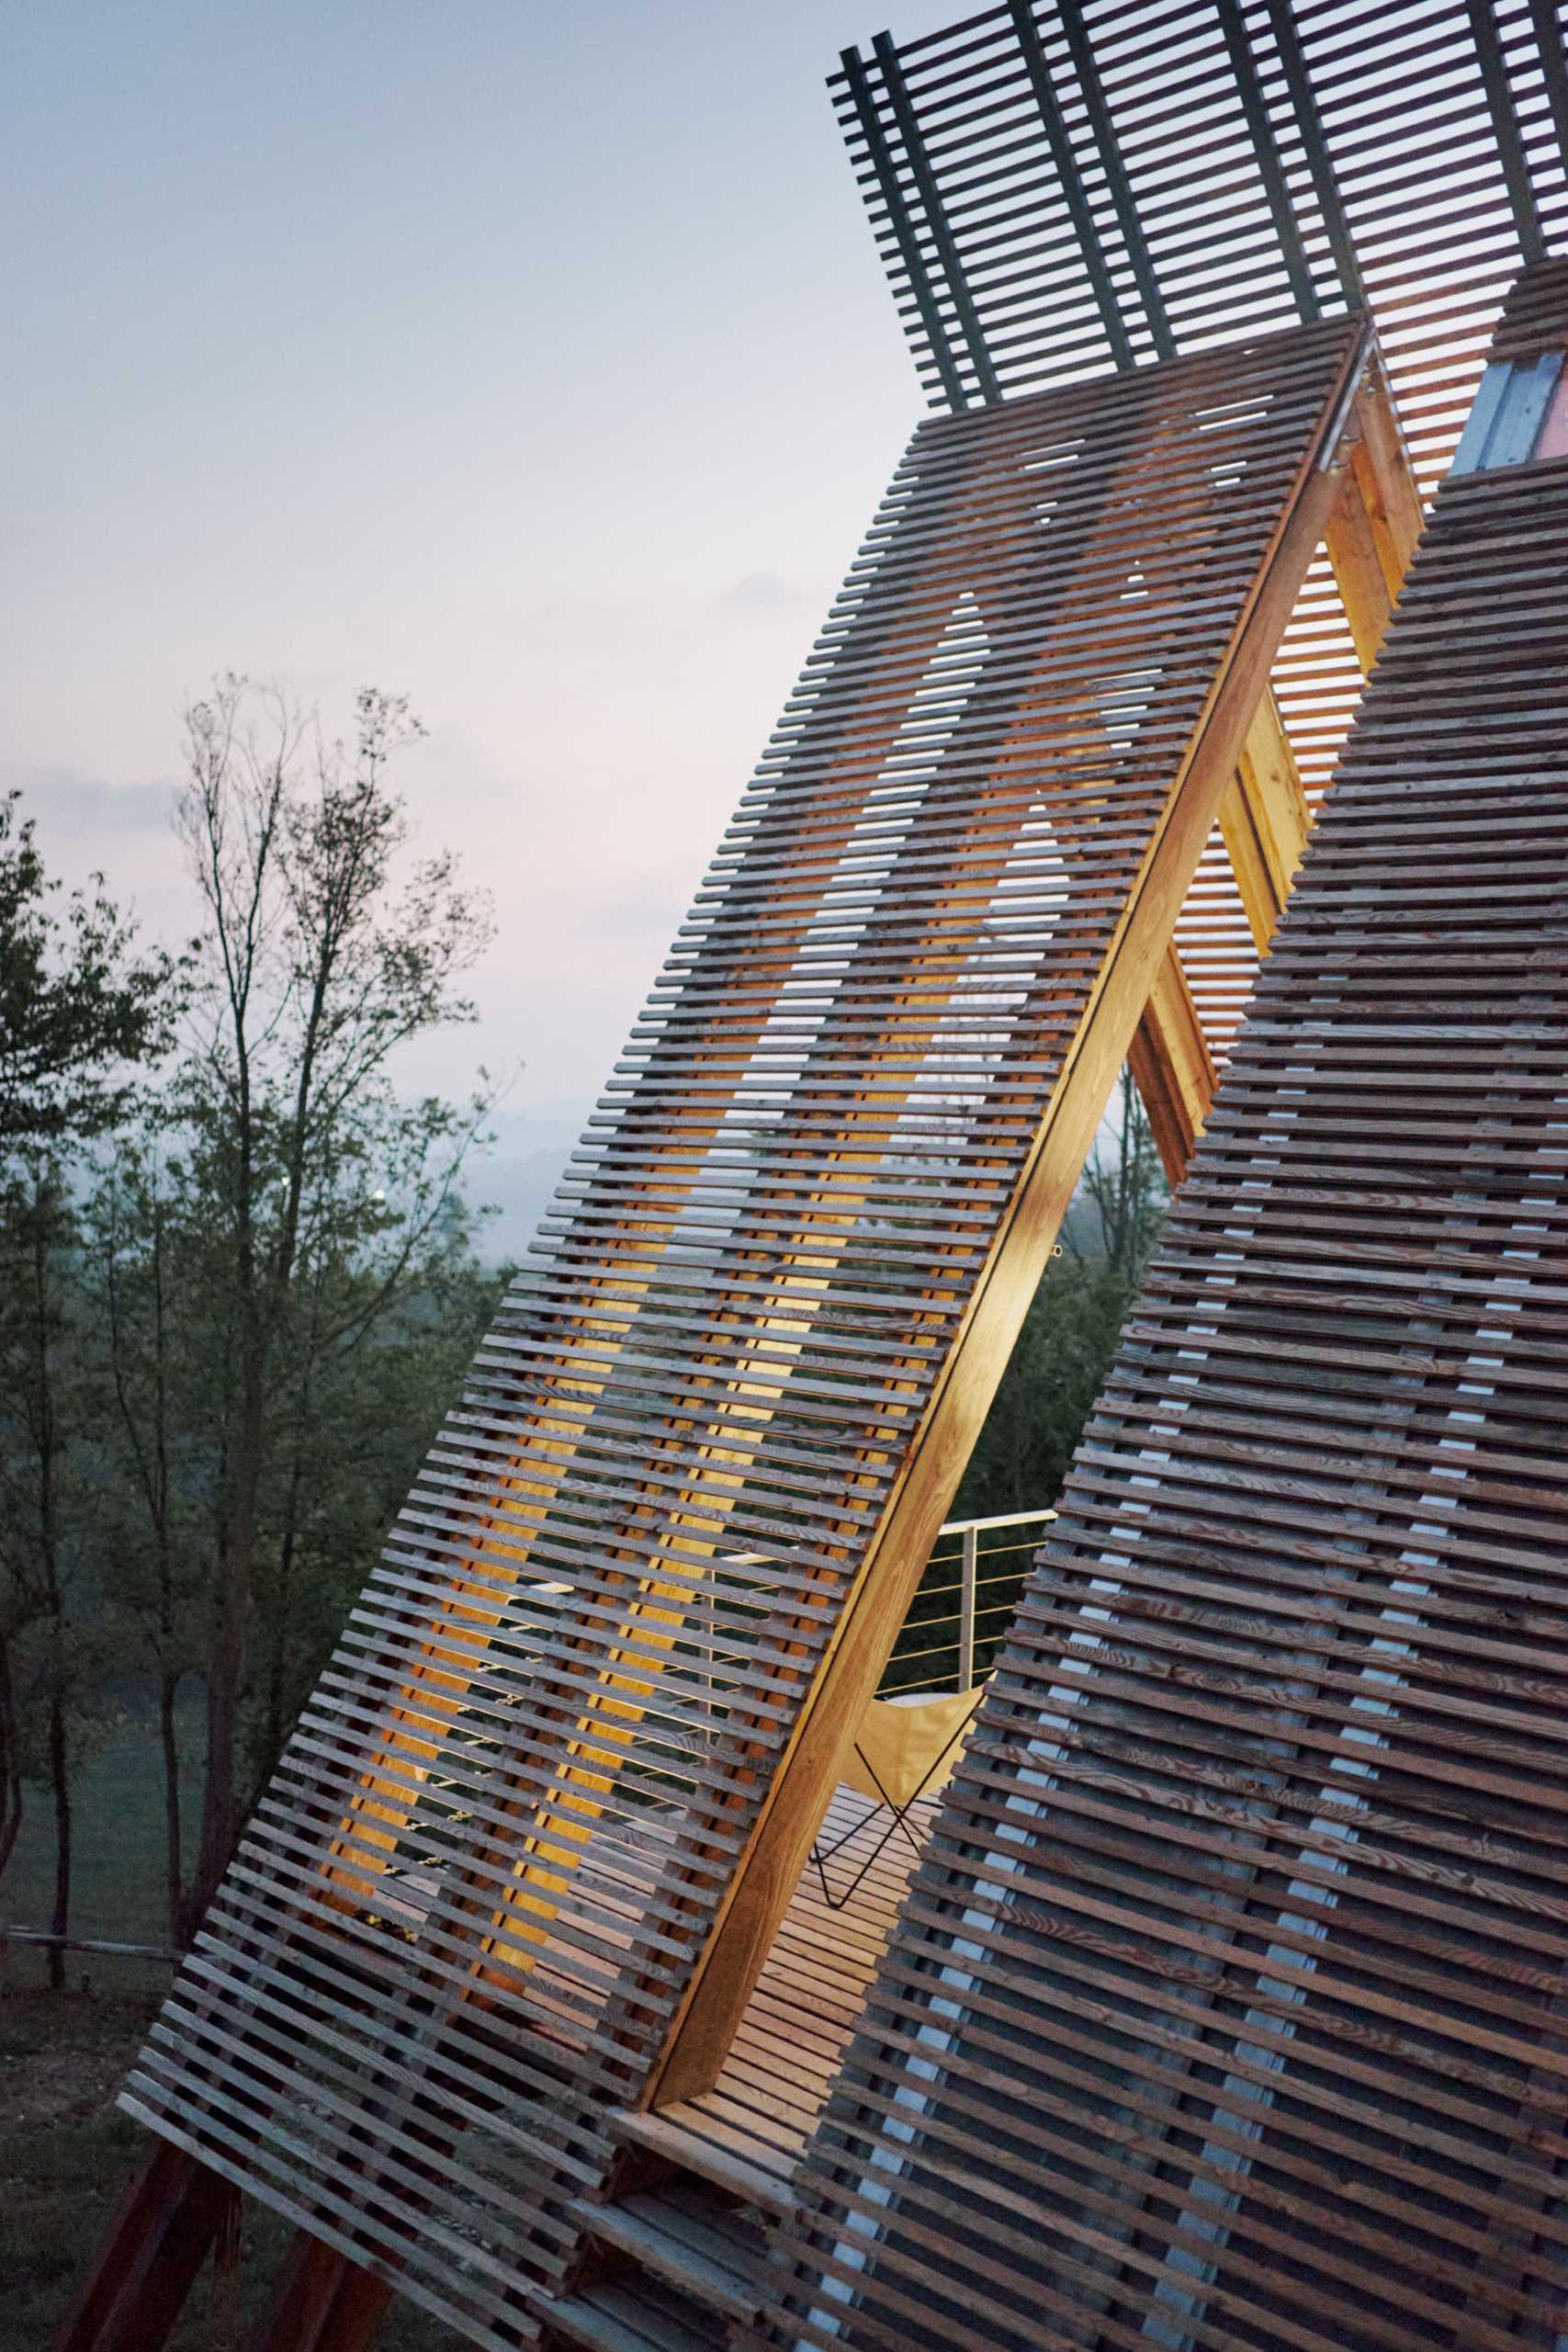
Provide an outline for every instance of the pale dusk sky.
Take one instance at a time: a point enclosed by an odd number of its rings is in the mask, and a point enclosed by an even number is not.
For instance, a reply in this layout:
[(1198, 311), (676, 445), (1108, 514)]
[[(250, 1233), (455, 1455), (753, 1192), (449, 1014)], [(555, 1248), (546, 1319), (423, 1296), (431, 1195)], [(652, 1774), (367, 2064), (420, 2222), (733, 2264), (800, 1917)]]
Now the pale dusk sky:
[[(0, 171), (7, 180), (1, 448), (8, 548), (0, 581), (0, 783), (22, 785), (51, 861), (73, 879), (97, 864), (151, 933), (178, 935), (188, 914), (167, 819), (182, 700), (225, 666), (279, 682), (340, 728), (361, 682), (408, 692), (432, 735), (401, 771), (426, 846), (448, 843), (494, 894), (500, 933), (476, 982), (483, 1023), (412, 1057), (406, 1082), (462, 1091), (477, 1065), (523, 1066), (512, 1111), (584, 1102), (596, 1093), (923, 403), (822, 83), (842, 45), (878, 29), (847, 0), (564, 6), (529, 0), (13, 0), (0, 23)], [(892, 28), (908, 37), (960, 14), (950, 0), (905, 0)]]

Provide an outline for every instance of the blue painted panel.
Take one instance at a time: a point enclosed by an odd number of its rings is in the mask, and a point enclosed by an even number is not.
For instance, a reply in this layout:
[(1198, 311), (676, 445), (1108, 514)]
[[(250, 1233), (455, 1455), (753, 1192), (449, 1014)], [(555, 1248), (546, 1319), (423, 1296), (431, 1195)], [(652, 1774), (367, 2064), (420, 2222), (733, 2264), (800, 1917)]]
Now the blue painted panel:
[(1490, 364), (1485, 370), (1450, 469), (1458, 474), (1527, 462), (1532, 454), (1564, 366), (1564, 354), (1557, 351), (1527, 362)]
[(1491, 363), (1486, 367), (1450, 470), (1455, 474), (1467, 473), (1480, 469), (1484, 461), (1484, 451), (1512, 370), (1511, 363)]
[(1494, 425), (1483, 461), (1488, 468), (1527, 462), (1532, 453), (1563, 365), (1562, 352), (1545, 355), (1537, 361), (1515, 366)]

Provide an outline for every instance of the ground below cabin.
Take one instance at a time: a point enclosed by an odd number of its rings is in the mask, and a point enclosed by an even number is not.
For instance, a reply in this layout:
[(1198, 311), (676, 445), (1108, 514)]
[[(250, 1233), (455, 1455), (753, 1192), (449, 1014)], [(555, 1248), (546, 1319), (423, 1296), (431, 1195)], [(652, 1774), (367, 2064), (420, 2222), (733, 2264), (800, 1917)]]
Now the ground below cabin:
[[(116, 2096), (157, 2005), (157, 1993), (48, 1992), (22, 1983), (0, 1993), (0, 2338), (8, 2352), (47, 2352), (85, 2265), (93, 2258), (109, 2215), (147, 2145), (146, 2134), (115, 2108)], [(288, 2239), (287, 2225), (253, 2203), (246, 2206), (244, 2254), (235, 2292), (203, 2276), (171, 2341), (171, 2352), (229, 2352), (261, 2310)], [(377, 2352), (458, 2352), (452, 2332), (405, 2302), (395, 2303), (378, 2337)]]

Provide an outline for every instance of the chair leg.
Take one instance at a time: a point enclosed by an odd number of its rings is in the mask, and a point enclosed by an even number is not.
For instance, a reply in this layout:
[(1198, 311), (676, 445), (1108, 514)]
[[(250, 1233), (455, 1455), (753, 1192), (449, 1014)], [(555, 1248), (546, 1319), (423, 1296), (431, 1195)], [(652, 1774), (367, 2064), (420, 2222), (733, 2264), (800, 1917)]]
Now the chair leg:
[(238, 2204), (238, 2191), (186, 2152), (160, 2140), (125, 2194), (108, 2229), (96, 2261), (55, 2339), (54, 2352), (161, 2352), (178, 2319), (200, 2267)]

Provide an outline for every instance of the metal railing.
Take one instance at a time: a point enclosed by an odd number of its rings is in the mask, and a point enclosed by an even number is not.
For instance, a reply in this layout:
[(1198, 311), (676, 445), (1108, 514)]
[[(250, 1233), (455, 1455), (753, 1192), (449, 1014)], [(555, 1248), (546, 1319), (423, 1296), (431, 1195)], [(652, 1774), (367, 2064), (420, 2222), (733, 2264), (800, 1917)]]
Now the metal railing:
[(1056, 1516), (1053, 1509), (1038, 1509), (945, 1523), (941, 1529), (877, 1695), (931, 1693), (972, 1689), (983, 1676), (1009, 1630), (1030, 1565), (1045, 1526)]
[[(984, 1677), (1008, 1634), (1043, 1531), (1057, 1515), (1050, 1507), (947, 1522), (941, 1528), (875, 1695), (914, 1697), (972, 1690)], [(646, 1690), (631, 1695), (634, 1669), (628, 1669), (626, 1707), (638, 1731), (614, 1773), (615, 1791), (602, 1799), (604, 1820), (626, 1823), (678, 1810), (692, 1753), (722, 1738), (730, 1709), (716, 1690), (716, 1657), (719, 1634), (717, 1596), (694, 1600), (683, 1627), (671, 1634), (667, 1658), (648, 1671)], [(528, 1580), (517, 1591), (541, 1639), (576, 1588), (567, 1581)], [(716, 1566), (740, 1596), (754, 1583), (759, 1612), (767, 1606), (768, 1585), (745, 1572), (770, 1565), (762, 1555), (739, 1553), (720, 1555)], [(470, 1815), (464, 1785), (437, 1768), (426, 1780), (426, 1796), (445, 1804), (455, 1836)], [(488, 1730), (474, 1741), (473, 1769), (480, 1772), (494, 1734)], [(387, 1887), (412, 1879), (395, 1858), (383, 1873)], [(432, 1864), (426, 1843), (421, 1843), (416, 1875), (429, 1879)], [(428, 1886), (405, 1905), (412, 1919), (429, 1903)], [(453, 1749), (468, 1746), (460, 1725), (447, 1735)], [(732, 1621), (723, 1629), (727, 1644), (733, 1647), (737, 1628)]]

